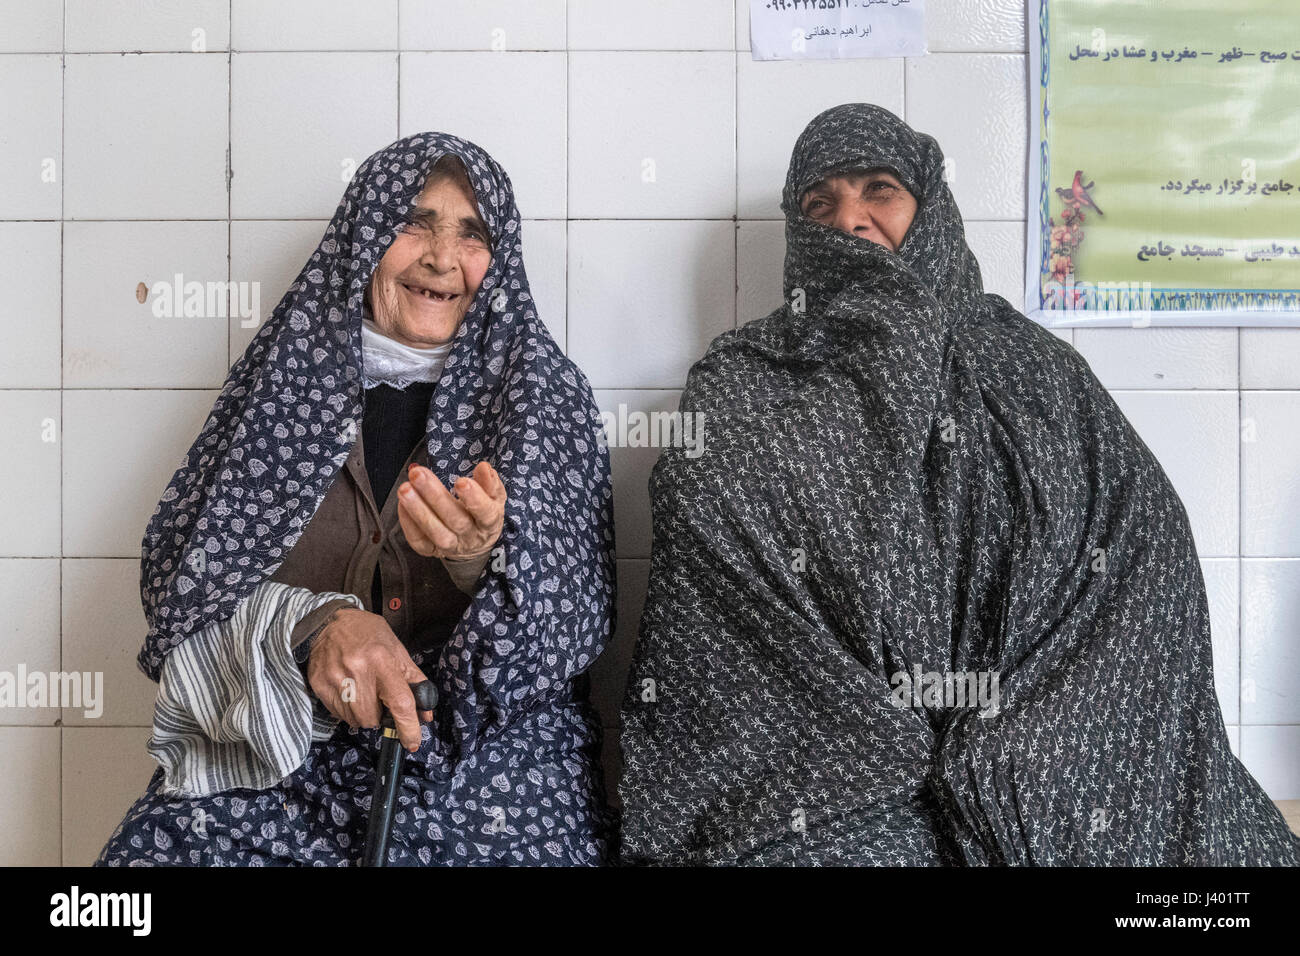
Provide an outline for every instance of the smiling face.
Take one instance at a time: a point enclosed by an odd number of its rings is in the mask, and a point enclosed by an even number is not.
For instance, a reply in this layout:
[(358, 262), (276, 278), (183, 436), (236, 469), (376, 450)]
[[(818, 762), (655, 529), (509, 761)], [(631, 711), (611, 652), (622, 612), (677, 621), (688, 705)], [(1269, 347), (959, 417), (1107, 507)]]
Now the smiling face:
[(802, 196), (800, 206), (806, 216), (820, 223), (869, 240), (897, 252), (912, 222), (918, 207), (917, 199), (889, 169), (878, 168), (864, 171), (851, 171), (831, 176), (814, 184)]
[(458, 161), (440, 161), (411, 209), (408, 218), (378, 264), (366, 293), (375, 324), (387, 336), (412, 347), (429, 348), (452, 340), (491, 264), (492, 254), (488, 231), (478, 214), (471, 185)]

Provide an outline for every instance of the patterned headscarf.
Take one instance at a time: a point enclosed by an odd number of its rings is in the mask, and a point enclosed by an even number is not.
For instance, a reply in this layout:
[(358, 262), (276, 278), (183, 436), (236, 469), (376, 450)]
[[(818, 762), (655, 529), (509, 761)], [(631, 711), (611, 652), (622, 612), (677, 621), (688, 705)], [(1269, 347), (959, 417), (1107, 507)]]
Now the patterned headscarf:
[(374, 272), (438, 160), (448, 153), (461, 159), (494, 248), (491, 265), (459, 328), (431, 404), (427, 434), (431, 468), (448, 483), (487, 459), (500, 474), (508, 493), (503, 534), (504, 561), (495, 561), (431, 673), (441, 695), (436, 745), (449, 755), (489, 736), (532, 702), (557, 692), (596, 658), (611, 632), (614, 594), (612, 496), (607, 452), (600, 438), (600, 421), (587, 380), (555, 343), (536, 313), (522, 257), (521, 224), (510, 179), (483, 149), (454, 135), (426, 132), (408, 136), (373, 154), (357, 169), (317, 249), (233, 368), (201, 432), (162, 495), (143, 538), (141, 590), (149, 631), (138, 661), (155, 681), (168, 651), (206, 623), (230, 617), (242, 599), (281, 564), (299, 538), (350, 454), (363, 417), (361, 330), (363, 296)]
[[(810, 312), (816, 312), (847, 283), (869, 275), (893, 275), (915, 286), (916, 279), (946, 307), (983, 295), (979, 265), (965, 242), (962, 219), (948, 185), (943, 154), (934, 137), (914, 130), (888, 110), (872, 104), (856, 103), (833, 107), (813, 118), (795, 143), (780, 204), (786, 218), (785, 297), (789, 303), (802, 288)], [(837, 172), (875, 167), (890, 168), (919, 203), (915, 217), (896, 253), (804, 216), (800, 207), (801, 196), (814, 183)]]

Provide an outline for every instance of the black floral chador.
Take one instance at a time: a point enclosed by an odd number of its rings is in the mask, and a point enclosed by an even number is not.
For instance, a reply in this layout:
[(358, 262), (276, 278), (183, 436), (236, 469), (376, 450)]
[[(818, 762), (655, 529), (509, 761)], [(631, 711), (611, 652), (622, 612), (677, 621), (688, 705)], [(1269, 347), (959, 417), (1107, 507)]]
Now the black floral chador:
[[(785, 306), (718, 338), (690, 373), (680, 407), (704, 416), (704, 453), (666, 448), (651, 477), (654, 531), (649, 590), (622, 715), (623, 862), (1040, 865), (1297, 864), (1300, 842), (1230, 748), (1214, 687), (1206, 592), (1185, 509), (1154, 456), (1077, 353), (996, 295), (985, 294), (936, 142), (875, 105), (851, 104), (819, 114), (797, 140), (782, 197), (786, 219)], [(798, 200), (807, 187), (835, 170), (887, 166), (919, 201), (915, 218), (897, 252), (804, 217)]]

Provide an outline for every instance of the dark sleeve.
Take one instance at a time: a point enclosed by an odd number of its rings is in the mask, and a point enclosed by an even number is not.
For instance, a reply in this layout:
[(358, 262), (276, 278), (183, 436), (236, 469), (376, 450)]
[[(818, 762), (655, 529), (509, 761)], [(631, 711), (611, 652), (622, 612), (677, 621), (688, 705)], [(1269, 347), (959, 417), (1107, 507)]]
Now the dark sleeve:
[(442, 558), (442, 562), (449, 575), (459, 590), (472, 596), (476, 593), (478, 580), (493, 551), (490, 550), (481, 554), (462, 559)]
[(290, 646), (294, 651), (294, 658), (301, 664), (306, 662), (314, 639), (329, 620), (335, 611), (341, 608), (356, 606), (350, 602), (342, 598), (329, 601), (309, 613), (297, 622), (291, 634)]

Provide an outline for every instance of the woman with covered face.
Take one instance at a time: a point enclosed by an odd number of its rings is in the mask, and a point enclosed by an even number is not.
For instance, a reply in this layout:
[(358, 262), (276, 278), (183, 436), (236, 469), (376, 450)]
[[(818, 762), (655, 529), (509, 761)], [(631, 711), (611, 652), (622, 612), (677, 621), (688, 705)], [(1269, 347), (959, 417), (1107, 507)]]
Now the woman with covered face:
[(648, 595), (622, 713), (623, 858), (634, 863), (989, 865), (1250, 865), (1300, 863), (1300, 841), (1230, 749), (1214, 688), (1206, 591), (1184, 508), (1163, 470), (1077, 352), (984, 288), (948, 184), (939, 145), (878, 106), (848, 103), (816, 116), (794, 146), (781, 202), (786, 219), (785, 304), (771, 314), (718, 337), (689, 374), (680, 408), (704, 416), (710, 442), (699, 457), (667, 447), (651, 476), (654, 534)]
[[(162, 496), (142, 541), (142, 592), (150, 630), (138, 662), (160, 686), (149, 750), (161, 767), (101, 853), (102, 865), (350, 865), (361, 859), (385, 709), (407, 754), (387, 854), (387, 864), (595, 864), (605, 859), (609, 823), (598, 772), (599, 731), (586, 700), (585, 673), (611, 634), (615, 596), (609, 463), (588, 381), (560, 350), (538, 317), (524, 269), (519, 217), (508, 175), (480, 147), (451, 135), (422, 132), (373, 154), (357, 171), (315, 253), (233, 369), (201, 433)], [(435, 710), (418, 713), (411, 687), (428, 678), (439, 692)]]

